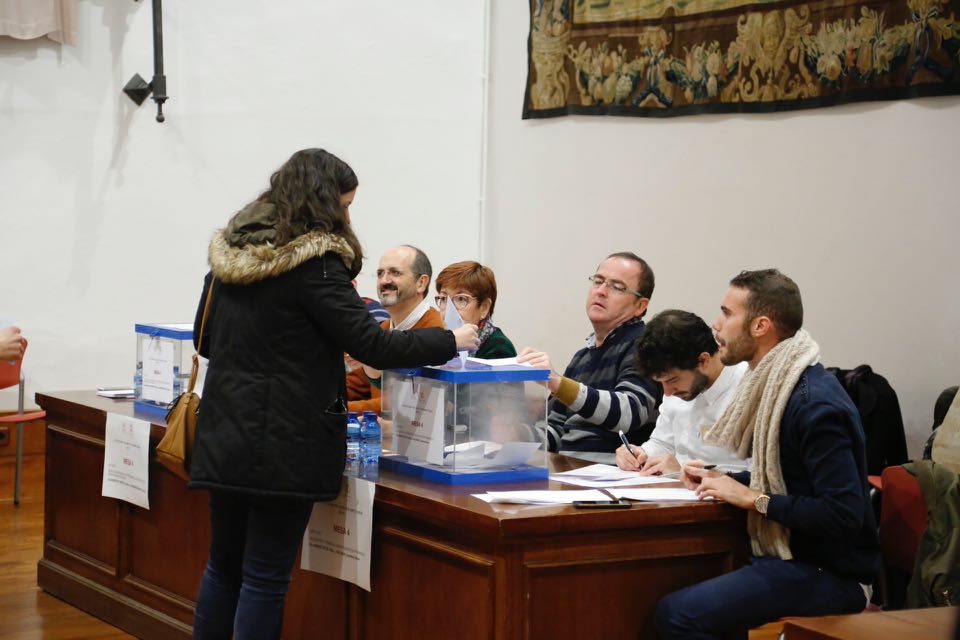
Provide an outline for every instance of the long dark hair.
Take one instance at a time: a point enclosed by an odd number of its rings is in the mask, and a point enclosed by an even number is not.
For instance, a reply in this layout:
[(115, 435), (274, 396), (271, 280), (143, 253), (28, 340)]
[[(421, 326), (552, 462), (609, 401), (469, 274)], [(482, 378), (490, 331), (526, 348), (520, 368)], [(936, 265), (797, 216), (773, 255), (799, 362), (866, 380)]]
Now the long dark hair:
[(334, 155), (322, 149), (312, 148), (296, 151), (270, 178), (270, 187), (259, 197), (259, 201), (272, 203), (277, 208), (276, 243), (279, 247), (299, 236), (312, 231), (324, 231), (341, 236), (353, 250), (354, 256), (351, 272), (358, 273), (362, 265), (363, 254), (359, 241), (353, 231), (345, 211), (340, 205), (340, 195), (357, 189), (358, 179), (351, 167)]

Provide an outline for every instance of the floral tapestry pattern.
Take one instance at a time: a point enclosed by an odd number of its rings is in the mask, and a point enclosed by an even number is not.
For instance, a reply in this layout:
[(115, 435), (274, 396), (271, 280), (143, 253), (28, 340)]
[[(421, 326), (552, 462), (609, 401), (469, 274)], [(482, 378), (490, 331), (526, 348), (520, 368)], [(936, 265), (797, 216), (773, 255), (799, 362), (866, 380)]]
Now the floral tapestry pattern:
[(896, 99), (960, 93), (960, 0), (822, 0), (814, 3), (789, 0), (529, 0), (531, 17), (527, 84), (523, 118), (539, 118), (572, 114), (672, 116), (706, 113), (778, 111), (867, 100)]

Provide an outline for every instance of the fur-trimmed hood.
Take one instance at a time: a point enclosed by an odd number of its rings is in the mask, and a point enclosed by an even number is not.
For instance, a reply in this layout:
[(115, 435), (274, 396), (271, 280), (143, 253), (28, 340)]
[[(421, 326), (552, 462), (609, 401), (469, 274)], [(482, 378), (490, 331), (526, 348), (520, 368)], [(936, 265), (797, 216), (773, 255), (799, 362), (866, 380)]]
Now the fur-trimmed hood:
[(230, 284), (250, 284), (283, 274), (294, 269), (308, 260), (332, 251), (340, 256), (349, 269), (354, 257), (354, 252), (345, 239), (338, 235), (325, 232), (312, 232), (299, 236), (279, 247), (274, 245), (275, 231), (274, 226), (275, 218), (273, 204), (256, 202), (247, 206), (233, 217), (227, 227), (216, 231), (209, 246), (208, 259), (213, 275), (222, 282)]

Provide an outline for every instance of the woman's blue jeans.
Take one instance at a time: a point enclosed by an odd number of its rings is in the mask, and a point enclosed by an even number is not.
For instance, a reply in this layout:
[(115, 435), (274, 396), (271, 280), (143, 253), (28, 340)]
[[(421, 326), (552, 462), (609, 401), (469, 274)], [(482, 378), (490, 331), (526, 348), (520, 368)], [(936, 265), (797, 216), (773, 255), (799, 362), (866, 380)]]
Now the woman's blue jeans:
[(285, 598), (297, 553), (313, 507), (310, 501), (269, 499), (217, 491), (210, 491), (211, 541), (209, 560), (202, 579), (195, 612), (193, 638), (197, 640), (235, 640), (280, 638)]

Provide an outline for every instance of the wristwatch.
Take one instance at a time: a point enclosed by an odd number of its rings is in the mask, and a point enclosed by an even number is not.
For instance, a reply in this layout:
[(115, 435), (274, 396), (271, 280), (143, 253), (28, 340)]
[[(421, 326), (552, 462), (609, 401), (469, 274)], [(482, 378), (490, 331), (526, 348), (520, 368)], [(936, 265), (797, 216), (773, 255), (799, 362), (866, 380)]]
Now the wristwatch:
[(754, 507), (757, 512), (766, 517), (770, 500), (770, 496), (765, 494), (761, 494), (754, 500)]

